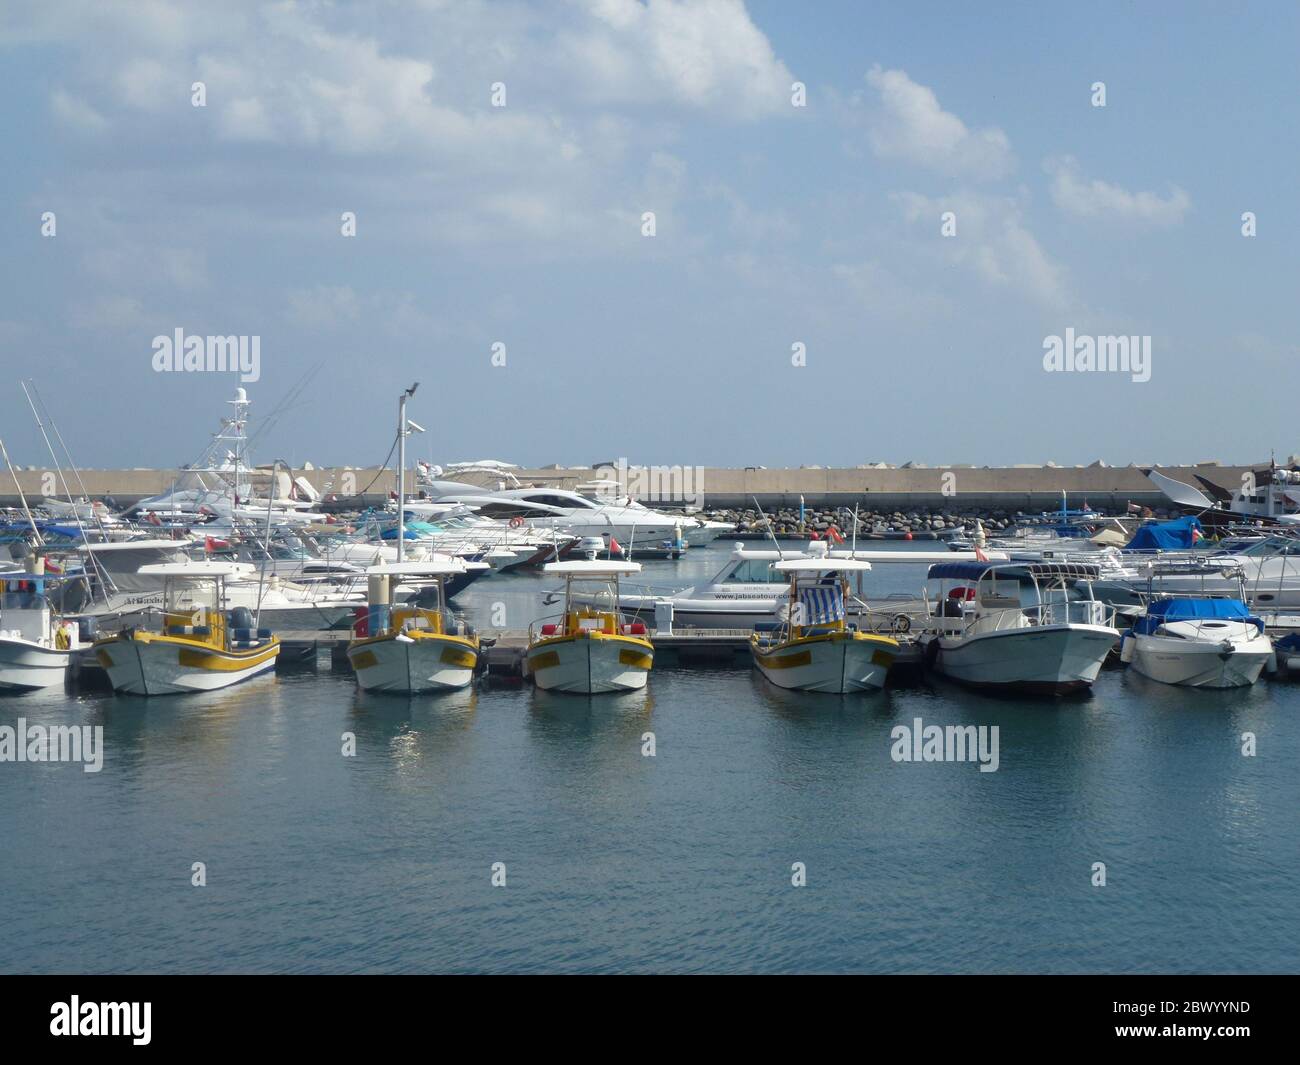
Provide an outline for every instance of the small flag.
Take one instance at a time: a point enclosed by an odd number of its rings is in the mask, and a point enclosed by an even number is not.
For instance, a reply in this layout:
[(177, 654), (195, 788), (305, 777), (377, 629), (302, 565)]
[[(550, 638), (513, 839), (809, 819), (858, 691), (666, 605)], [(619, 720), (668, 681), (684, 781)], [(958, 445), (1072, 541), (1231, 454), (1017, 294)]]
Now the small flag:
[(844, 543), (844, 538), (835, 526), (830, 526), (827, 533), (828, 539), (831, 539), (835, 542), (840, 544)]
[(611, 554), (622, 554), (623, 550), (612, 533), (609, 538), (609, 545), (608, 549)]
[(985, 552), (978, 545), (974, 549), (975, 557), (977, 561), (988, 562), (989, 559)]

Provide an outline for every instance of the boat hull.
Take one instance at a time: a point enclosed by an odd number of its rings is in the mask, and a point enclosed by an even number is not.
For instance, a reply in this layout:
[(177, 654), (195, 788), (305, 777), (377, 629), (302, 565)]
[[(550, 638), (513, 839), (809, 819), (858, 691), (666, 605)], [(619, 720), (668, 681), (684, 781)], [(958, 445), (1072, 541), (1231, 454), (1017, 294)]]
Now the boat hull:
[(1166, 684), (1213, 689), (1249, 687), (1258, 680), (1272, 653), (1271, 641), (1264, 637), (1234, 644), (1232, 652), (1224, 652), (1219, 641), (1194, 641), (1156, 636), (1136, 635), (1131, 667), (1143, 676)]
[(96, 659), (105, 670), (114, 690), (127, 694), (150, 696), (219, 690), (274, 670), (280, 647), (279, 641), (248, 652), (231, 652), (164, 637), (149, 639), (134, 635), (99, 642), (95, 646)]
[(755, 665), (766, 679), (777, 686), (792, 690), (838, 694), (874, 691), (883, 688), (889, 669), (897, 654), (898, 644), (892, 639), (849, 633), (805, 638), (763, 649), (757, 641), (750, 642)]
[(542, 640), (529, 647), (526, 660), (529, 674), (538, 687), (550, 691), (589, 694), (637, 690), (645, 688), (653, 660), (653, 645), (648, 641), (630, 637), (591, 633)]
[(937, 636), (936, 668), (947, 677), (971, 686), (1023, 691), (1027, 693), (1057, 695), (1088, 689), (1096, 679), (1102, 665), (1119, 635), (1118, 631), (1106, 626), (1080, 624), (1029, 626), (1029, 627), (955, 637)]
[(472, 682), (478, 659), (478, 644), (468, 639), (435, 635), (415, 635), (400, 639), (395, 636), (385, 636), (352, 642), (347, 653), (362, 690), (406, 694), (463, 688)]
[(49, 648), (26, 640), (11, 638), (0, 638), (0, 690), (33, 690), (61, 685), (64, 681), (71, 656), (71, 651)]

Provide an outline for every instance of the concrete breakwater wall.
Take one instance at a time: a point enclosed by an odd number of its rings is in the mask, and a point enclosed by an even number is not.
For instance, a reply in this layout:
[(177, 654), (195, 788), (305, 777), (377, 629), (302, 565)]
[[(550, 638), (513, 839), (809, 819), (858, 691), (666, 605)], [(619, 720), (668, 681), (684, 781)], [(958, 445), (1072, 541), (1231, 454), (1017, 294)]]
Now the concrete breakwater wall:
[[(1073, 508), (1086, 502), (1097, 509), (1122, 512), (1127, 502), (1159, 508), (1169, 503), (1137, 467), (954, 467), (922, 468), (808, 468), (764, 469), (649, 467), (647, 472), (629, 471), (627, 487), (647, 504), (667, 508), (689, 505), (717, 508), (752, 508), (755, 500), (766, 509), (798, 506), (801, 496), (808, 507), (860, 507), (878, 512), (966, 510), (984, 513), (1049, 510), (1059, 507), (1063, 490)], [(335, 467), (297, 471), (319, 491), (334, 497), (327, 509), (345, 509), (382, 503), (395, 485), (395, 473), (374, 468)], [(178, 471), (146, 469), (80, 470), (80, 482), (92, 499), (110, 497), (123, 506), (166, 491), (175, 485)], [(521, 483), (574, 489), (608, 473), (594, 468), (544, 468), (512, 470)], [(1232, 492), (1252, 466), (1197, 465), (1159, 468), (1168, 476), (1195, 485), (1197, 474)], [(45, 495), (63, 496), (62, 480), (44, 467), (17, 470), (18, 484), (33, 503)], [(17, 506), (18, 493), (7, 471), (0, 470), (0, 505)], [(498, 484), (491, 476), (478, 473), (464, 478), (491, 488)], [(67, 480), (74, 494), (81, 495), (80, 483), (69, 474)]]

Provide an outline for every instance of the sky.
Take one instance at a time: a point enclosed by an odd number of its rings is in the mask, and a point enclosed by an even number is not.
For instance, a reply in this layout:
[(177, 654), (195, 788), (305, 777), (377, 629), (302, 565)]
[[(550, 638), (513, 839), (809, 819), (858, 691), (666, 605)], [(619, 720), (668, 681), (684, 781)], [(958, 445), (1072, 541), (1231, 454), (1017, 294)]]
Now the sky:
[[(50, 461), (17, 382), (33, 379), (79, 466), (176, 466), (200, 455), (240, 380), (234, 370), (159, 371), (156, 337), (258, 337), (252, 416), (279, 415), (257, 440), (257, 459), (376, 466), (389, 452), (400, 390), (420, 381), (408, 412), (426, 429), (411, 454), (437, 462), (490, 458), (535, 465), (610, 461), (711, 466), (769, 465), (1245, 462), (1300, 451), (1294, 432), (1300, 97), (1294, 72), (1300, 13), (1296, 4), (791, 3), (659, 0), (189, 3), (172, 0), (13, 0), (0, 8), (0, 360), (6, 393), (0, 433), (17, 465)], [(1049, 337), (1149, 337), (1149, 373), (1047, 368)]]

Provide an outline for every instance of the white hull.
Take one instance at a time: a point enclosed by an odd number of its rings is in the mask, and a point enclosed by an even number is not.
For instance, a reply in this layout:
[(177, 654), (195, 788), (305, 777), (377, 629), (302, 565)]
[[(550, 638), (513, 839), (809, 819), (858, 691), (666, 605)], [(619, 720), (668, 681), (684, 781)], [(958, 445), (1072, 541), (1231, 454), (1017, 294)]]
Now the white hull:
[(219, 690), (274, 670), (278, 645), (273, 653), (254, 656), (246, 667), (227, 669), (208, 669), (181, 664), (178, 643), (118, 639), (96, 647), (97, 657), (105, 669), (114, 690), (124, 693), (148, 696)]
[(1135, 642), (1131, 666), (1135, 671), (1151, 679), (1173, 685), (1207, 688), (1249, 687), (1258, 680), (1272, 653), (1271, 641), (1262, 636), (1248, 641), (1235, 642), (1232, 652), (1225, 652), (1219, 640), (1196, 641), (1150, 635), (1130, 636)]
[(349, 647), (348, 654), (360, 687), (367, 691), (407, 693), (463, 688), (473, 682), (474, 664), (459, 664), (446, 658), (463, 661), (465, 655), (472, 654), (476, 663), (477, 655), (462, 644), (427, 638), (403, 640), (393, 638), (372, 641)]
[(765, 653), (751, 645), (756, 666), (766, 679), (777, 686), (792, 690), (840, 694), (880, 690), (884, 685), (895, 653), (878, 640), (815, 639), (782, 646)]
[(1058, 694), (1087, 688), (1094, 682), (1106, 657), (1120, 633), (1106, 626), (1078, 624), (1061, 624), (1025, 627), (957, 637), (939, 636), (936, 664), (939, 671), (950, 678), (970, 685), (1021, 689), (1025, 691)]
[(71, 651), (49, 648), (27, 640), (6, 637), (0, 639), (0, 689), (38, 689), (61, 685), (64, 681), (71, 656)]
[(585, 638), (544, 641), (529, 648), (528, 657), (529, 671), (537, 687), (550, 691), (591, 694), (596, 693), (637, 690), (646, 687), (653, 650), (647, 645), (619, 639)]

